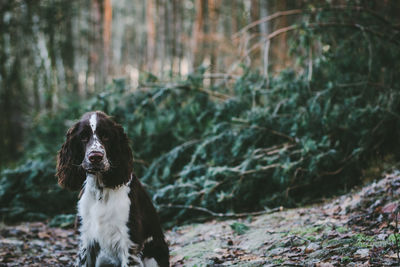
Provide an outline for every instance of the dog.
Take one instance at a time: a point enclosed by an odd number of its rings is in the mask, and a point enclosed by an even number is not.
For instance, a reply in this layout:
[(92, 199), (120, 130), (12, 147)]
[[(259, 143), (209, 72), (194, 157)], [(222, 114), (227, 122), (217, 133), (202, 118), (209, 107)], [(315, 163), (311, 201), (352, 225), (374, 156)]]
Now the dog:
[(65, 142), (58, 153), (56, 175), (60, 186), (70, 190), (81, 190), (81, 196), (78, 202), (78, 217), (80, 237), (80, 246), (76, 266), (98, 267), (103, 266), (117, 267), (136, 266), (169, 266), (169, 250), (162, 231), (158, 216), (150, 198), (133, 172), (133, 158), (126, 133), (121, 125), (115, 122), (107, 115), (100, 111), (95, 111), (84, 114), (81, 119), (68, 130)]

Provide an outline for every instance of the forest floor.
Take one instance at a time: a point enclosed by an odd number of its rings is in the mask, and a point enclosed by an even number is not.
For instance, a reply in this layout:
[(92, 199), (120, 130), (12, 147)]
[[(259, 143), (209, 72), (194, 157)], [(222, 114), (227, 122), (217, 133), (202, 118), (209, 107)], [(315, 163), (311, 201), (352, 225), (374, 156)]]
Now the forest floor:
[[(170, 246), (172, 266), (400, 266), (399, 249), (400, 235), (395, 233), (397, 227), (400, 202), (400, 172), (395, 172), (387, 175), (382, 179), (359, 190), (314, 206), (279, 211), (243, 219), (215, 220), (208, 222), (177, 227), (166, 233)], [(0, 266), (70, 266), (75, 258), (77, 247), (77, 234), (74, 230), (50, 227), (44, 223), (21, 223), (17, 225), (0, 225)]]

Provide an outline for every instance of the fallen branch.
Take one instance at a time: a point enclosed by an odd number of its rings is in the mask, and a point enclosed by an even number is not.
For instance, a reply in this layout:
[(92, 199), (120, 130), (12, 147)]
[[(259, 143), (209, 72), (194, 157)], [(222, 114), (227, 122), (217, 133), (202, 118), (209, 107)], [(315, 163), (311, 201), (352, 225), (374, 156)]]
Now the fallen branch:
[(262, 172), (275, 168), (282, 168), (284, 167), (280, 164), (276, 163), (275, 164), (271, 164), (269, 165), (263, 166), (257, 169), (253, 169), (245, 171), (243, 171), (239, 174), (243, 175), (247, 175), (255, 173)]
[(397, 236), (399, 231), (398, 228), (398, 219), (399, 211), (400, 210), (396, 209), (395, 218), (395, 227), (394, 234), (396, 245), (396, 253), (399, 266), (400, 264), (400, 259), (399, 246), (398, 241), (399, 243)]
[[(219, 99), (221, 100), (225, 100), (231, 98), (233, 97), (216, 91), (213, 91), (199, 87), (200, 88), (193, 88), (192, 86), (185, 84), (175, 84), (173, 83), (165, 85), (160, 84), (156, 83), (146, 83), (141, 89), (148, 87), (152, 88), (159, 87), (163, 87), (166, 89), (175, 89), (191, 91), (197, 91)], [(233, 75), (229, 74), (225, 74), (224, 73), (225, 77), (230, 77), (233, 79), (237, 78)], [(208, 78), (206, 77), (205, 77), (203, 74), (203, 78)], [(154, 97), (155, 96), (151, 97), (154, 98)], [(212, 77), (207, 77), (210, 78)]]
[(238, 75), (229, 74), (221, 73), (211, 73), (209, 74), (203, 74), (203, 78), (211, 79), (212, 78), (229, 79), (237, 79), (241, 77)]
[(373, 10), (359, 6), (337, 5), (339, 6), (326, 7), (309, 9), (302, 10), (304, 9), (296, 9), (283, 11), (279, 11), (266, 17), (262, 18), (247, 25), (234, 34), (233, 34), (232, 38), (236, 38), (250, 29), (262, 23), (268, 22), (274, 19), (284, 16), (296, 15), (301, 14), (313, 14), (324, 11), (345, 10), (357, 11), (360, 12), (360, 11), (368, 13), (375, 17), (384, 23), (391, 26), (393, 28), (398, 29), (399, 25), (394, 25), (389, 21), (385, 18)]
[(250, 125), (250, 122), (246, 120), (240, 118), (236, 118), (234, 117), (230, 120), (234, 123), (242, 124), (247, 126), (248, 127), (252, 127), (258, 129), (267, 131), (271, 133), (272, 134), (286, 138), (292, 142), (294, 143), (298, 143), (297, 142), (296, 138), (294, 138), (288, 135), (278, 131), (264, 127), (255, 125)]
[(156, 205), (160, 208), (168, 208), (187, 209), (201, 211), (206, 213), (214, 217), (225, 218), (238, 218), (250, 216), (255, 216), (259, 215), (275, 213), (276, 212), (283, 211), (284, 208), (282, 206), (272, 209), (261, 211), (256, 212), (238, 213), (218, 213), (205, 208), (191, 205), (179, 205), (169, 204), (165, 205), (163, 204), (159, 204), (161, 205)]
[[(284, 33), (295, 30), (295, 29), (299, 29), (301, 27), (298, 25), (291, 25), (277, 30), (269, 34), (265, 37), (264, 41), (269, 41), (274, 38)], [(259, 42), (254, 45), (248, 50), (246, 52), (240, 59), (239, 62), (241, 62), (250, 54), (261, 46), (262, 42)]]
[(235, 38), (241, 34), (242, 34), (251, 28), (252, 28), (262, 23), (267, 22), (276, 18), (283, 16), (287, 16), (291, 15), (300, 14), (304, 13), (304, 10), (298, 9), (296, 9), (294, 10), (280, 11), (261, 19), (253, 22), (249, 24), (234, 34), (233, 35), (232, 37)]
[(151, 164), (146, 161), (141, 159), (135, 158), (133, 158), (133, 162), (136, 163), (142, 164), (143, 165), (147, 167), (150, 166), (150, 165)]
[(199, 92), (207, 94), (213, 97), (215, 97), (221, 100), (225, 100), (233, 97), (216, 91), (212, 91), (204, 88), (198, 87), (200, 88), (194, 88), (190, 86), (186, 85), (180, 85), (178, 86), (172, 86), (167, 88), (174, 89), (184, 89), (192, 91), (199, 91)]
[[(390, 42), (397, 45), (400, 45), (399, 42), (381, 33), (368, 28), (364, 28), (364, 27), (358, 24), (346, 23), (341, 23), (333, 22), (331, 23), (311, 23), (306, 26), (309, 28), (313, 28), (336, 27), (340, 27), (357, 29), (357, 30), (374, 35)], [(275, 38), (280, 35), (291, 31), (298, 30), (304, 27), (300, 25), (292, 25), (277, 30), (269, 34), (265, 37), (264, 41), (268, 41)], [(239, 60), (240, 63), (254, 51), (260, 48), (263, 43), (259, 42), (250, 47), (246, 52)], [(263, 34), (258, 34), (261, 36)]]

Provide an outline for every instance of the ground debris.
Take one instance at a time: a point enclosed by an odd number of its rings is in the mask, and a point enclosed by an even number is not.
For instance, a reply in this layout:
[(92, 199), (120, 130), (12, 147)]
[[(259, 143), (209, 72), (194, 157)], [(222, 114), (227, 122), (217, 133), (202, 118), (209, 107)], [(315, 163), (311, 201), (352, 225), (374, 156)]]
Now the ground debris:
[[(400, 235), (396, 229), (400, 224), (396, 221), (400, 204), (400, 171), (386, 175), (380, 180), (357, 191), (311, 207), (285, 210), (274, 213), (233, 220), (214, 220), (210, 222), (179, 226), (165, 233), (170, 246), (171, 258), (171, 266), (318, 266), (400, 266), (398, 243), (400, 243)], [(76, 256), (78, 235), (75, 230), (50, 227), (44, 223), (23, 223), (16, 225), (0, 225), (0, 266), (72, 266)]]
[[(214, 221), (207, 223), (179, 227), (167, 233), (171, 245), (171, 261), (173, 266), (193, 266), (197, 265), (216, 266), (399, 266), (395, 237), (395, 219), (400, 201), (400, 171), (386, 175), (379, 181), (366, 186), (358, 191), (330, 200), (325, 203), (306, 208), (292, 209), (245, 219), (219, 221)], [(246, 232), (240, 234), (233, 225), (246, 225)], [(205, 236), (204, 240), (198, 240), (197, 236)], [(400, 234), (397, 241), (400, 242)]]
[(68, 229), (53, 228), (44, 223), (39, 222), (37, 223), (24, 223), (17, 225), (12, 225), (8, 226), (4, 225), (0, 225), (0, 266), (72, 266), (75, 261), (77, 244), (77, 236), (74, 230)]

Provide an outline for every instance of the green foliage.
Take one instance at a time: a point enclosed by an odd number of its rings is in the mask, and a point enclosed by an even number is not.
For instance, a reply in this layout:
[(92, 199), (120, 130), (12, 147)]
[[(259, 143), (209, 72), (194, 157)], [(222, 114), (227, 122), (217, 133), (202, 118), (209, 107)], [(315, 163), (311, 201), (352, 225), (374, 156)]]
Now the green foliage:
[(400, 234), (396, 233), (394, 234), (390, 234), (387, 240), (389, 241), (387, 242), (389, 242), (395, 246), (398, 247), (400, 246)]
[[(135, 160), (135, 170), (151, 195), (156, 205), (187, 206), (187, 209), (159, 208), (162, 220), (170, 225), (205, 214), (189, 206), (200, 206), (216, 212), (238, 212), (259, 210), (267, 207), (299, 205), (313, 199), (344, 191), (359, 183), (362, 170), (368, 167), (369, 162), (389, 154), (398, 159), (399, 138), (400, 84), (398, 79), (400, 68), (400, 53), (398, 35), (388, 40), (375, 32), (375, 25), (381, 25), (373, 15), (360, 12), (357, 18), (364, 27), (337, 27), (333, 29), (300, 26), (291, 50), (298, 57), (296, 65), (268, 79), (256, 72), (245, 69), (243, 75), (228, 88), (223, 85), (215, 86), (209, 90), (204, 89), (204, 68), (173, 84), (158, 83), (158, 79), (150, 74), (142, 75), (140, 88), (133, 91), (126, 87), (123, 80), (116, 80), (102, 93), (83, 103), (67, 102), (63, 110), (54, 115), (46, 115), (37, 119), (31, 139), (27, 141), (25, 162), (13, 170), (6, 170), (1, 174), (0, 200), (3, 219), (12, 219), (32, 211), (41, 214), (69, 213), (72, 209), (70, 198), (75, 196), (59, 189), (54, 178), (54, 159), (67, 128), (86, 111), (98, 109), (106, 112), (123, 125), (132, 143)], [(315, 19), (320, 23), (324, 22), (331, 14), (321, 12)], [(312, 61), (307, 53), (311, 46), (314, 50)], [(222, 98), (215, 92), (223, 92), (228, 98)], [(390, 29), (385, 28), (382, 34), (390, 34)]]
[[(351, 237), (353, 239), (355, 243), (354, 246), (360, 248), (369, 248), (374, 246), (374, 242), (376, 242), (376, 238), (373, 236), (367, 236), (363, 234), (357, 234)], [(390, 235), (389, 237), (389, 241), (391, 241), (390, 239)]]
[(75, 202), (76, 194), (72, 194), (63, 190), (57, 186), (57, 182), (54, 176), (55, 162), (49, 159), (45, 161), (39, 160), (29, 160), (23, 164), (12, 170), (6, 170), (2, 172), (0, 182), (0, 215), (2, 220), (12, 221), (23, 220), (33, 221), (46, 219), (49, 214), (55, 214), (65, 212), (73, 213), (75, 209), (71, 204)]
[(76, 217), (75, 214), (62, 214), (58, 215), (53, 218), (52, 219), (49, 224), (50, 227), (60, 227), (65, 228), (73, 226), (75, 222)]
[(249, 230), (249, 227), (246, 225), (242, 223), (236, 222), (235, 222), (230, 225), (231, 228), (236, 234), (241, 235), (245, 233), (246, 233), (247, 230)]

